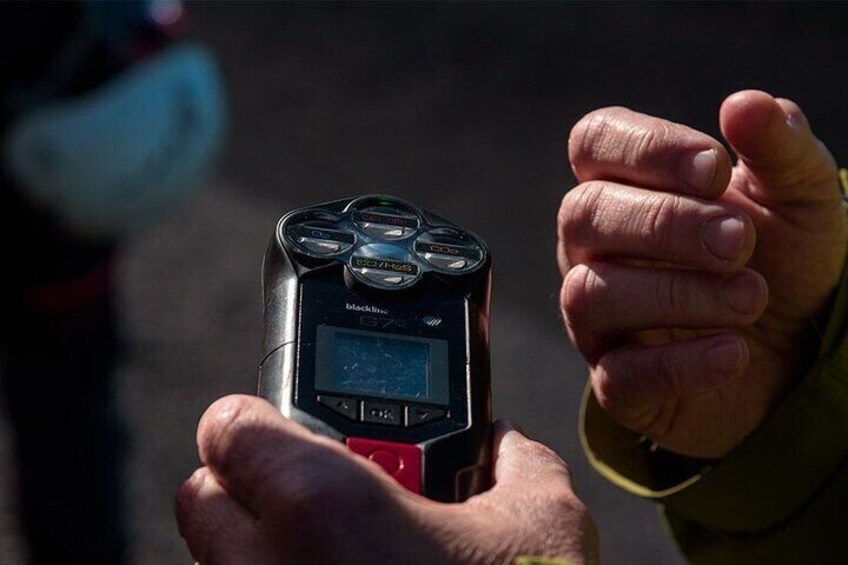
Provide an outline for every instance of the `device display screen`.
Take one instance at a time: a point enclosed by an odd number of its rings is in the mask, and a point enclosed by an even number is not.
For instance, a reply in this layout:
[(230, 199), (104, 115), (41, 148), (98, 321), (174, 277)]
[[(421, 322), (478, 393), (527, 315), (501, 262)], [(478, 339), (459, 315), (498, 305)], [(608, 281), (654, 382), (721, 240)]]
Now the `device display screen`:
[(417, 400), (416, 401), (448, 404), (448, 369), (447, 341), (443, 340), (342, 328), (320, 324), (317, 329), (316, 368), (316, 389), (386, 398)]

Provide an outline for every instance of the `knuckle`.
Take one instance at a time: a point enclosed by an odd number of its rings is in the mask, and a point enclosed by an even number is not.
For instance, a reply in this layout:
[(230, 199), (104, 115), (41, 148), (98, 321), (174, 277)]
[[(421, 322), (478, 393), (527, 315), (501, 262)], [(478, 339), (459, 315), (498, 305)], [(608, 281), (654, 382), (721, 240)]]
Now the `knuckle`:
[(634, 412), (640, 411), (637, 397), (633, 396), (633, 385), (640, 386), (640, 378), (644, 376), (644, 360), (639, 356), (634, 356), (631, 346), (625, 346), (604, 356), (591, 374), (591, 382), (596, 399), (600, 407), (621, 423), (631, 424), (635, 417)]
[(656, 382), (668, 375), (668, 365), (655, 350), (660, 348), (650, 348), (643, 350), (625, 346), (615, 352), (604, 356), (591, 374), (591, 382), (598, 405), (620, 424), (632, 430), (643, 433), (650, 429), (661, 412), (649, 399), (658, 392), (657, 386), (664, 386)]
[(651, 194), (642, 199), (633, 218), (639, 224), (634, 227), (634, 232), (639, 233), (655, 248), (664, 249), (668, 248), (672, 240), (676, 219), (681, 212), (681, 200), (673, 195), (663, 194)]
[(181, 487), (178, 495), (176, 507), (176, 520), (179, 533), (187, 542), (194, 553), (202, 553), (222, 535), (226, 535), (228, 527), (225, 521), (228, 517), (215, 503), (216, 492), (213, 486), (214, 480), (207, 468), (200, 468)]
[(234, 438), (243, 433), (252, 420), (251, 413), (252, 404), (247, 397), (239, 396), (231, 396), (214, 402), (203, 416), (198, 429), (198, 444), (203, 460), (213, 464), (225, 464), (232, 455), (232, 449), (235, 444)]
[(564, 242), (568, 240), (565, 236), (572, 222), (572, 216), (579, 187), (575, 187), (566, 192), (561, 201), (557, 214), (557, 231), (560, 240)]
[(570, 155), (573, 159), (587, 153), (591, 153), (592, 149), (600, 139), (602, 139), (609, 123), (608, 116), (608, 108), (602, 108), (590, 112), (582, 117), (573, 127), (569, 135), (568, 147)]
[(678, 126), (668, 121), (639, 115), (624, 107), (607, 107), (589, 113), (579, 120), (572, 129), (569, 138), (569, 156), (575, 172), (580, 176), (580, 169), (594, 162), (608, 163), (615, 162), (628, 167), (652, 166), (665, 154), (666, 150), (680, 145), (681, 133)]
[(621, 160), (626, 166), (636, 168), (653, 168), (668, 158), (669, 151), (681, 146), (681, 135), (676, 125), (661, 119), (650, 119), (649, 121), (632, 125), (628, 130), (622, 150)]
[(206, 468), (199, 468), (181, 485), (177, 493), (175, 501), (175, 511), (178, 529), (183, 537), (187, 537), (191, 531), (192, 521), (200, 494), (200, 487), (205, 480)]
[(575, 172), (579, 175), (578, 170), (585, 161), (603, 160), (613, 146), (617, 143), (616, 139), (622, 112), (628, 111), (621, 107), (606, 107), (588, 113), (575, 124), (570, 133), (568, 146), (570, 159)]
[[(810, 143), (810, 147), (798, 161), (797, 165), (793, 168), (787, 167), (788, 170), (792, 170), (795, 174), (787, 176), (794, 177), (794, 184), (801, 185), (806, 185), (817, 188), (822, 187), (832, 187), (834, 182), (836, 162), (825, 145), (820, 140), (815, 140)], [(832, 195), (833, 191), (825, 190), (823, 194)]]
[(572, 489), (566, 485), (560, 485), (550, 489), (550, 506), (553, 512), (562, 515), (588, 515), (588, 508), (576, 495)]
[(678, 377), (673, 356), (666, 348), (657, 347), (649, 357), (649, 368), (652, 382), (657, 394), (664, 397), (670, 395), (676, 388), (676, 382)]
[(603, 183), (598, 181), (588, 181), (573, 188), (563, 198), (558, 215), (559, 233), (561, 240), (568, 246), (584, 247), (589, 243), (596, 228), (599, 213), (602, 207)]
[(595, 396), (598, 403), (602, 409), (611, 414), (615, 415), (619, 413), (622, 405), (620, 388), (618, 384), (620, 376), (616, 364), (605, 359), (603, 363), (598, 365), (592, 373), (592, 385)]
[(521, 443), (520, 447), (523, 452), (524, 457), (528, 460), (549, 463), (553, 463), (560, 466), (568, 472), (567, 466), (557, 453), (547, 446), (537, 441), (529, 440)]
[(583, 328), (591, 325), (593, 318), (599, 315), (604, 301), (603, 299), (605, 284), (603, 280), (593, 268), (586, 264), (580, 264), (571, 268), (564, 278), (561, 296), (561, 308), (564, 317), (571, 326), (577, 328)]
[(546, 519), (552, 522), (551, 529), (560, 529), (555, 526), (559, 524), (568, 524), (560, 531), (573, 530), (575, 526), (591, 519), (588, 507), (578, 497), (569, 484), (562, 482), (555, 484), (546, 484), (544, 492), (539, 494), (540, 499), (538, 504), (540, 508), (544, 508)]
[(650, 156), (662, 143), (662, 133), (652, 128), (644, 128), (634, 126), (629, 130), (622, 153), (622, 158), (623, 164), (630, 167), (639, 168), (645, 165)]
[(669, 320), (677, 319), (688, 311), (691, 300), (691, 290), (690, 280), (685, 273), (673, 270), (658, 279), (655, 289), (655, 307), (662, 318)]
[(570, 467), (556, 451), (542, 443), (530, 440), (521, 443), (520, 451), (524, 460), (534, 462), (548, 472), (552, 472), (556, 479), (550, 481), (545, 487), (545, 493), (558, 493), (565, 497), (575, 497), (572, 486), (572, 471)]

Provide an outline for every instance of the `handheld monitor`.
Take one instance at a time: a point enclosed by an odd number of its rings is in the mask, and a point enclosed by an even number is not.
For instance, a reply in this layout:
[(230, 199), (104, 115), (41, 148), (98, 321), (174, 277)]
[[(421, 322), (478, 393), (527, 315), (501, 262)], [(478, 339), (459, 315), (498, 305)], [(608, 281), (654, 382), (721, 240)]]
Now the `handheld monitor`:
[(438, 501), (462, 501), (490, 485), (491, 392), (489, 354), (490, 254), (484, 242), (472, 233), (443, 218), (393, 197), (370, 195), (298, 209), (280, 218), (262, 266), (265, 319), (264, 358), (260, 367), (259, 394), (277, 406), (284, 415), (314, 431), (345, 443), (349, 449), (375, 462), (408, 489)]

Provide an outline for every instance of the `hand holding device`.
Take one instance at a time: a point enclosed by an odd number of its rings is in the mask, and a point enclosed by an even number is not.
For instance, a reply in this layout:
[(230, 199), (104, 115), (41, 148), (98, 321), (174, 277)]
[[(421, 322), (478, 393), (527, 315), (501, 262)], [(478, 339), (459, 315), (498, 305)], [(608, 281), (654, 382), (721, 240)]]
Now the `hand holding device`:
[(494, 425), (493, 441), (495, 486), (459, 504), (438, 504), (408, 492), (376, 465), (350, 452), (340, 442), (312, 433), (283, 416), (278, 409), (260, 398), (240, 395), (217, 400), (205, 413), (198, 427), (198, 449), (203, 464), (181, 488), (177, 500), (177, 517), (180, 530), (197, 562), (230, 565), (269, 563), (311, 564), (320, 563), (370, 564), (383, 562), (408, 564), (477, 565), (512, 562), (520, 554), (566, 559), (576, 564), (597, 563), (597, 534), (589, 514), (572, 489), (569, 469), (555, 453), (503, 423)]

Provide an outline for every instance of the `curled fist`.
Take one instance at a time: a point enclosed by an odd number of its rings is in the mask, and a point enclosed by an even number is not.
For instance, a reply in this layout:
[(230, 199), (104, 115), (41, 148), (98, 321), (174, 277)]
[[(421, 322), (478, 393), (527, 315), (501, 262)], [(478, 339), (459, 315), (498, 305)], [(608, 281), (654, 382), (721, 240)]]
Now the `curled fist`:
[(579, 184), (565, 195), (558, 216), (558, 259), (563, 278), (560, 301), (570, 338), (587, 360), (594, 393), (600, 406), (621, 425), (643, 434), (670, 451), (697, 457), (721, 457), (741, 442), (813, 363), (816, 344), (816, 317), (825, 314), (845, 263), (847, 229), (833, 157), (815, 136), (797, 104), (757, 91), (742, 91), (727, 98), (718, 112), (722, 134), (735, 153), (736, 165), (720, 142), (688, 127), (621, 108), (605, 108), (588, 114), (573, 128), (569, 141), (569, 159)]

